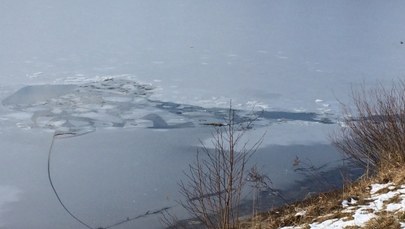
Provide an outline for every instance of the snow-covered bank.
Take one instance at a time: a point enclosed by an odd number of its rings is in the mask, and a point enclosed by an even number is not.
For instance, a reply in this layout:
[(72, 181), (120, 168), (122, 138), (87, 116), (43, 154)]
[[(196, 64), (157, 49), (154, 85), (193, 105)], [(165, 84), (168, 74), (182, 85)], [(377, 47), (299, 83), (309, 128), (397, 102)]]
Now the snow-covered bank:
[[(301, 229), (305, 228), (318, 229), (328, 228), (343, 229), (348, 227), (369, 228), (380, 228), (384, 227), (393, 228), (405, 228), (405, 221), (404, 217), (405, 213), (405, 184), (396, 184), (391, 182), (389, 183), (375, 183), (370, 185), (366, 194), (362, 194), (362, 200), (360, 204), (359, 198), (355, 196), (349, 198), (341, 201), (342, 208), (336, 211), (329, 212), (326, 214), (317, 216), (313, 221), (315, 221), (304, 225), (288, 226), (280, 227), (280, 229)], [(307, 211), (303, 209), (295, 214), (298, 217), (305, 217)]]

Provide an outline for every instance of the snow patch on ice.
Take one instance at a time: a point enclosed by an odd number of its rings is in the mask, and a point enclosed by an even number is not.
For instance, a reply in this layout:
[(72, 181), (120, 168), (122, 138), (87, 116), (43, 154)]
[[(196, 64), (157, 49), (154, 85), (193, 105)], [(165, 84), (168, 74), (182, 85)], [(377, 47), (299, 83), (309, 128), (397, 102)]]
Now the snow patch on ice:
[(287, 59), (290, 57), (280, 55), (276, 55), (277, 58), (280, 59)]
[(39, 77), (42, 73), (43, 75), (43, 72), (34, 72), (36, 73), (28, 74), (26, 76), (31, 79)]

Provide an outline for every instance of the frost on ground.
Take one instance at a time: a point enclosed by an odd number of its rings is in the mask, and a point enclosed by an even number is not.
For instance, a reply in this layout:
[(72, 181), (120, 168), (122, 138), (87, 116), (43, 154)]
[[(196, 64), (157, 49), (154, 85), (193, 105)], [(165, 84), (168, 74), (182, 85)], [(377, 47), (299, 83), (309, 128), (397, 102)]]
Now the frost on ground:
[[(335, 228), (337, 229), (354, 226), (363, 227), (369, 222), (384, 214), (397, 215), (401, 215), (405, 214), (405, 185), (397, 185), (393, 183), (388, 183), (384, 184), (372, 184), (369, 190), (370, 196), (365, 199), (366, 204), (361, 204), (354, 198), (350, 198), (347, 200), (343, 200), (341, 204), (343, 208), (340, 213), (343, 213), (344, 217), (333, 217), (333, 214), (320, 216), (312, 223), (307, 226), (288, 226), (280, 228), (282, 229), (293, 229), (310, 228), (316, 229), (329, 228)], [(400, 222), (401, 228), (405, 228), (405, 222)], [(328, 218), (322, 222), (322, 218)], [(399, 218), (403, 220), (403, 217), (397, 217)], [(306, 214), (301, 212), (300, 212), (300, 214)]]

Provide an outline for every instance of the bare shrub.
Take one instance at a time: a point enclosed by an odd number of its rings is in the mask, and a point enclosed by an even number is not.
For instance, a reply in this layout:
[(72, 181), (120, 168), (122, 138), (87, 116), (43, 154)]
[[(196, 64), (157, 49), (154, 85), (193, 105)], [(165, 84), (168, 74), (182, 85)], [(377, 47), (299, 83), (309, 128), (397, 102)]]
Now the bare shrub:
[(324, 175), (328, 172), (324, 170), (327, 167), (329, 163), (325, 163), (325, 164), (318, 166), (314, 165), (313, 162), (309, 159), (301, 160), (297, 155), (293, 161), (294, 172), (295, 172), (302, 175), (308, 179), (313, 181), (317, 183), (320, 187), (329, 188), (331, 187), (336, 188), (334, 184), (329, 181), (328, 178)]
[(405, 163), (405, 85), (402, 80), (388, 89), (380, 85), (377, 89), (367, 90), (363, 87), (360, 91), (352, 92), (353, 108), (347, 106), (343, 106), (344, 117), (343, 122), (344, 126), (334, 140), (334, 144), (345, 154), (354, 159), (357, 164), (365, 168), (367, 172), (377, 172), (382, 168), (389, 166), (396, 167)]
[(189, 166), (189, 170), (185, 174), (187, 177), (187, 181), (181, 181), (180, 186), (180, 191), (185, 199), (181, 204), (191, 215), (201, 221), (205, 228), (216, 228), (227, 229), (237, 227), (240, 214), (239, 209), (241, 201), (241, 197), (247, 178), (247, 162), (252, 155), (259, 147), (264, 137), (251, 144), (241, 139), (251, 126), (253, 121), (238, 123), (235, 122), (235, 111), (230, 108), (229, 113), (224, 125), (215, 125), (211, 143), (214, 149), (210, 149), (202, 143), (202, 149), (198, 150), (195, 162)]

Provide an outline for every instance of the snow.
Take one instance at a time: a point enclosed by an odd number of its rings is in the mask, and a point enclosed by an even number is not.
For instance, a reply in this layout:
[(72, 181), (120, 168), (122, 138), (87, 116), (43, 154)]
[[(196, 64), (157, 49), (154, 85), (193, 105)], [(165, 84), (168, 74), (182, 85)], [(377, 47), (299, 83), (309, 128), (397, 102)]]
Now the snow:
[[(376, 218), (378, 214), (384, 212), (384, 211), (393, 213), (398, 212), (405, 212), (405, 188), (403, 185), (399, 187), (393, 183), (380, 184), (376, 183), (371, 185), (370, 193), (370, 197), (367, 199), (369, 203), (360, 205), (352, 197), (350, 202), (346, 200), (342, 200), (342, 205), (344, 209), (342, 212), (351, 214), (352, 220), (348, 217), (340, 218), (336, 218), (314, 223), (309, 224), (311, 229), (326, 228), (331, 228), (342, 229), (348, 226), (364, 226), (368, 222), (374, 218)], [(301, 228), (300, 226), (292, 227), (286, 226), (288, 227), (282, 227), (279, 229), (284, 229)], [(399, 197), (399, 202), (389, 202), (395, 197)], [(401, 222), (401, 228), (405, 228), (404, 222)], [(388, 188), (388, 191), (382, 191), (384, 188)], [(302, 212), (300, 210), (297, 214)], [(380, 191), (380, 193), (376, 193)]]
[(356, 204), (357, 202), (355, 199), (351, 198), (349, 199), (351, 200), (343, 200), (342, 203), (341, 202), (343, 208), (347, 208), (352, 205)]
[(306, 215), (306, 211), (304, 210), (300, 211), (295, 214), (296, 218), (298, 216), (305, 216)]
[(373, 194), (374, 194), (382, 189), (387, 188), (393, 185), (391, 184), (393, 183), (389, 183), (385, 184), (375, 184), (371, 185), (371, 189), (370, 193)]

